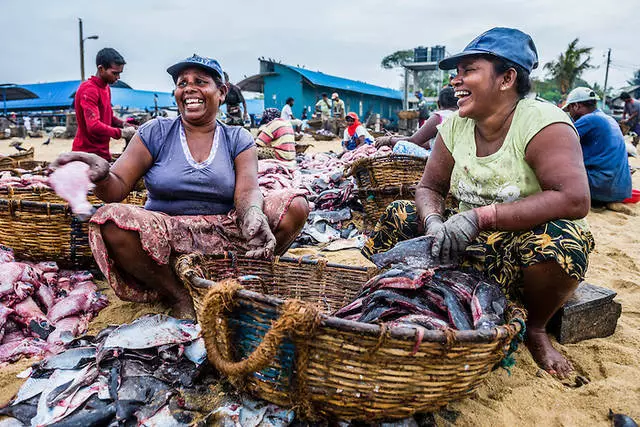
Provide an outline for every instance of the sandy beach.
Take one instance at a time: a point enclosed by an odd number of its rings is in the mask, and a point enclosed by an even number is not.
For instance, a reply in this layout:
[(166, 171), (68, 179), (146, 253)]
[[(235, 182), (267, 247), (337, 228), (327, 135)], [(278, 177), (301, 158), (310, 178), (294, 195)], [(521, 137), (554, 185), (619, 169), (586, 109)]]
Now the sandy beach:
[[(510, 374), (501, 369), (490, 374), (485, 383), (472, 398), (450, 404), (445, 418), (437, 415), (438, 425), (481, 426), (517, 425), (522, 426), (610, 426), (607, 415), (610, 408), (640, 421), (640, 298), (640, 206), (628, 205), (638, 217), (610, 211), (591, 211), (587, 218), (596, 241), (596, 249), (591, 255), (586, 281), (609, 288), (618, 293), (616, 300), (622, 304), (622, 313), (615, 334), (607, 338), (590, 340), (558, 347), (572, 362), (578, 374), (588, 379), (588, 384), (577, 386), (574, 379), (559, 381), (539, 370), (526, 349), (522, 346), (516, 356), (517, 363)], [(146, 313), (165, 311), (162, 306), (121, 302), (102, 281), (105, 294), (109, 297), (110, 303), (90, 325), (90, 334), (109, 324), (128, 322)], [(31, 364), (28, 359), (3, 367), (0, 373), (0, 403), (8, 402), (23, 381), (15, 376)], [(47, 146), (41, 145), (45, 138), (26, 139), (24, 147), (34, 146), (36, 160), (52, 160), (60, 153), (70, 150), (71, 140), (55, 139)], [(365, 265), (369, 262), (354, 249), (336, 252), (323, 253), (330, 261), (354, 265)], [(306, 137), (304, 141), (315, 144), (308, 152), (339, 150), (339, 141), (318, 142)], [(16, 151), (8, 145), (11, 140), (0, 140), (0, 153), (8, 154)], [(112, 141), (111, 152), (121, 152), (124, 143)], [(634, 188), (640, 188), (640, 174), (634, 174)], [(299, 255), (313, 250), (297, 250), (294, 255)], [(631, 165), (640, 166), (640, 162), (632, 158)]]

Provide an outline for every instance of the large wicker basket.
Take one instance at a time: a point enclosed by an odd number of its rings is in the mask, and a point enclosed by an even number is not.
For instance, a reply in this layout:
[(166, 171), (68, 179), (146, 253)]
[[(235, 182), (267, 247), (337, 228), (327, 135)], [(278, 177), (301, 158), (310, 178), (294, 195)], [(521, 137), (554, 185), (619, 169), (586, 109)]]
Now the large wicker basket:
[(18, 160), (10, 164), (0, 164), (0, 172), (6, 171), (10, 171), (14, 174), (19, 176), (27, 173), (35, 175), (44, 175), (49, 165), (49, 163), (41, 160)]
[(314, 139), (314, 140), (321, 141), (331, 141), (339, 137), (336, 135), (329, 135), (321, 134), (316, 132), (312, 132), (311, 134)]
[(296, 143), (295, 145), (296, 153), (297, 155), (305, 153), (309, 147), (313, 146), (313, 144), (300, 143)]
[[(233, 383), (243, 386), (255, 396), (282, 406), (294, 407), (301, 418), (314, 419), (321, 417), (360, 420), (403, 418), (422, 411), (434, 411), (451, 401), (470, 396), (495, 365), (500, 361), (522, 327), (524, 313), (518, 309), (510, 309), (508, 324), (485, 331), (433, 331), (420, 328), (398, 327), (389, 328), (335, 318), (329, 314), (351, 301), (371, 272), (353, 267), (282, 259), (271, 262), (213, 256), (187, 255), (177, 259), (176, 270), (194, 296), (210, 361)], [(259, 276), (261, 280), (249, 280), (241, 288), (236, 281), (222, 278), (247, 274)]]
[[(11, 247), (19, 258), (37, 261), (52, 260), (58, 262), (61, 266), (76, 268), (90, 266), (93, 260), (88, 242), (88, 228), (87, 223), (79, 221), (71, 212), (67, 203), (50, 190), (33, 190), (9, 188), (0, 192), (0, 244)], [(144, 193), (132, 192), (123, 203), (142, 204), (147, 197)], [(96, 208), (101, 202), (96, 198), (90, 195), (90, 200)]]

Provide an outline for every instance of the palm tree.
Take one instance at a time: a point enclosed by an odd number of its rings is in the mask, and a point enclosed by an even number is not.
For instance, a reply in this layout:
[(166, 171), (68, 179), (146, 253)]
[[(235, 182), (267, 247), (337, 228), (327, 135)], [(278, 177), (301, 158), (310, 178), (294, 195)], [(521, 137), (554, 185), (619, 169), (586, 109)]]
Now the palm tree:
[(581, 76), (584, 71), (595, 67), (590, 64), (592, 47), (578, 47), (579, 38), (575, 38), (568, 46), (567, 50), (559, 56), (557, 60), (552, 61), (544, 65), (544, 69), (548, 71), (552, 79), (554, 79), (559, 86), (563, 98), (574, 85), (575, 80)]

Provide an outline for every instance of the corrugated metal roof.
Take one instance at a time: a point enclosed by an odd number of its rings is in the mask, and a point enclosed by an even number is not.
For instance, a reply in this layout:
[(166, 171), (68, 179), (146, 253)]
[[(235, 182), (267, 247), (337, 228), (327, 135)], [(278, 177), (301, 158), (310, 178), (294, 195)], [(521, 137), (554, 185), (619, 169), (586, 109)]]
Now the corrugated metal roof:
[[(36, 94), (39, 98), (13, 101), (7, 101), (7, 110), (42, 110), (65, 109), (73, 107), (74, 97), (75, 93), (81, 82), (79, 79), (70, 81), (17, 85)], [(112, 96), (112, 105), (133, 109), (154, 109), (154, 94), (158, 94), (158, 107), (163, 108), (175, 106), (175, 102), (171, 93), (165, 92), (142, 91), (133, 89), (125, 83), (120, 81), (111, 88)]]
[(392, 89), (369, 84), (364, 82), (357, 81), (330, 75), (317, 71), (313, 71), (284, 64), (279, 64), (289, 68), (299, 73), (313, 84), (318, 86), (322, 86), (339, 90), (346, 90), (354, 92), (394, 99), (402, 100), (402, 92), (397, 90)]
[(115, 107), (144, 110), (146, 108), (150, 110), (154, 109), (154, 95), (157, 95), (158, 108), (163, 108), (176, 107), (175, 99), (169, 92), (162, 92), (144, 91), (132, 89), (114, 88), (112, 87), (111, 91), (112, 105)]

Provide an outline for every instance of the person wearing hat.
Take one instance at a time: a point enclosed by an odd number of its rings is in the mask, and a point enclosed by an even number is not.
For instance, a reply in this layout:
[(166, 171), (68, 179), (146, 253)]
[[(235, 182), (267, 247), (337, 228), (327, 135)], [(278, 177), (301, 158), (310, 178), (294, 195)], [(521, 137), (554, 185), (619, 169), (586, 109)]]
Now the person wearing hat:
[[(455, 263), (478, 270), (501, 284), (507, 297), (522, 303), (528, 312), (526, 343), (537, 365), (554, 375), (564, 378), (572, 369), (571, 363), (553, 347), (545, 329), (550, 318), (571, 296), (586, 272), (589, 254), (595, 245), (585, 219), (590, 207), (589, 189), (577, 132), (568, 116), (554, 105), (525, 98), (530, 90), (530, 73), (538, 64), (538, 55), (532, 38), (518, 29), (494, 28), (477, 37), (460, 53), (444, 59), (438, 65), (443, 70), (457, 69), (457, 74), (451, 81), (458, 99), (458, 111), (440, 126), (422, 178), (416, 189), (415, 202), (396, 201), (387, 208), (362, 251), (365, 256), (386, 251), (402, 240), (424, 234), (435, 237), (430, 253), (444, 264)], [(450, 192), (459, 201), (457, 214), (445, 217), (445, 199)]]
[(342, 148), (347, 151), (354, 150), (365, 144), (370, 145), (374, 142), (374, 139), (359, 120), (358, 115), (354, 112), (349, 112), (345, 118), (347, 126), (343, 134)]
[(617, 122), (597, 108), (598, 95), (591, 89), (587, 87), (577, 87), (569, 93), (563, 109), (569, 113), (580, 136), (580, 140), (584, 162), (588, 178), (592, 205), (604, 205), (614, 202), (619, 202), (631, 196), (632, 185), (627, 153), (623, 135)]
[[(170, 257), (178, 253), (219, 253), (232, 250), (253, 257), (267, 258), (284, 252), (301, 230), (309, 213), (305, 198), (290, 190), (274, 191), (263, 197), (257, 182), (257, 158), (254, 138), (242, 127), (228, 126), (215, 119), (227, 92), (222, 66), (214, 59), (194, 55), (167, 68), (175, 84), (175, 99), (180, 115), (175, 118), (156, 118), (141, 126), (127, 148), (112, 167), (103, 159), (90, 153), (64, 153), (51, 165), (54, 169), (72, 161), (82, 161), (90, 165), (90, 179), (95, 185), (95, 195), (107, 203), (94, 214), (89, 223), (89, 239), (94, 258), (110, 285), (121, 299), (138, 302), (163, 300), (171, 306), (175, 316), (193, 317), (195, 313), (190, 296), (173, 272), (169, 264)], [(142, 176), (149, 194), (144, 208), (121, 203)]]
[(334, 118), (340, 119), (344, 120), (346, 112), (345, 107), (344, 101), (340, 99), (338, 93), (334, 92), (331, 96), (332, 102), (332, 114)]

